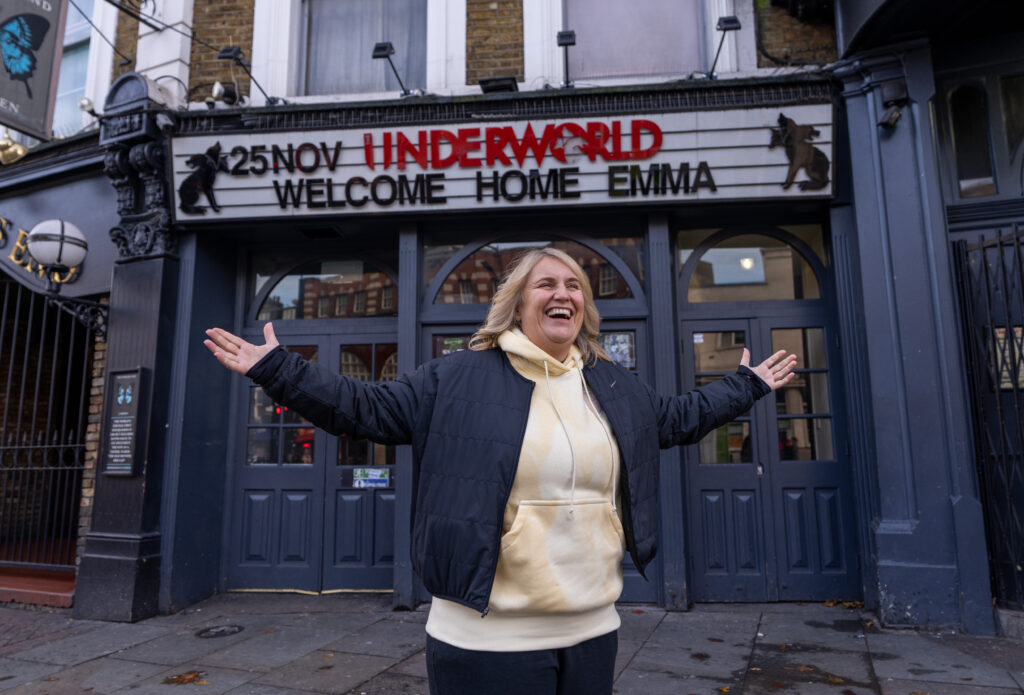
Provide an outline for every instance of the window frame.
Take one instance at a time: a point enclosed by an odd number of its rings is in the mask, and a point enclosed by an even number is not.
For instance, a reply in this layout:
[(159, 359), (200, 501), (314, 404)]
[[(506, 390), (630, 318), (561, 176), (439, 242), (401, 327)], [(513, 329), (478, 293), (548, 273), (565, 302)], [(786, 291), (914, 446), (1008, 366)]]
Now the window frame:
[[(272, 95), (283, 96), (293, 103), (352, 102), (399, 98), (399, 91), (298, 96), (302, 65), (303, 15), (302, 0), (255, 0), (251, 71), (255, 79)], [(466, 21), (466, 0), (427, 0), (426, 47), (426, 85), (405, 84), (408, 89), (422, 89), (428, 92), (452, 94), (478, 93), (479, 87), (465, 85), (466, 66), (465, 49)], [(249, 95), (254, 105), (266, 105), (262, 93), (255, 92)]]

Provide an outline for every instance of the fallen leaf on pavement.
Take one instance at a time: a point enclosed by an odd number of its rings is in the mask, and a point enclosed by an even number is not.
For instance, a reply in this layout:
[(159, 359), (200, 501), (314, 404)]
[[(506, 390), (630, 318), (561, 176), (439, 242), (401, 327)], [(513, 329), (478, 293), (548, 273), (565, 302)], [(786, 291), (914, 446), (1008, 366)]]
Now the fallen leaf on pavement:
[(788, 645), (780, 645), (779, 648), (780, 651), (789, 651), (789, 649)]
[(641, 609), (633, 609), (633, 613), (636, 614), (643, 614), (645, 611)]
[(839, 601), (835, 600), (826, 600), (823, 604), (827, 607), (833, 607), (837, 605)]
[(811, 672), (815, 671), (814, 667), (803, 665), (797, 667), (797, 670), (801, 672)]
[(164, 680), (164, 684), (184, 685), (187, 684), (199, 684), (202, 679), (202, 673), (196, 670), (193, 670), (188, 672), (169, 677)]
[(859, 601), (846, 601), (842, 603), (844, 608), (849, 609), (860, 609), (864, 606), (863, 602)]
[(710, 655), (703, 653), (695, 653), (691, 655), (691, 658), (702, 661), (709, 659)]
[(731, 691), (731, 687), (727, 686), (723, 686), (719, 688), (718, 687), (719, 692), (726, 693), (730, 693)]
[(826, 676), (827, 681), (832, 684), (841, 684), (846, 681), (842, 678), (831, 674)]
[(709, 637), (708, 640), (710, 642), (720, 643), (724, 641), (722, 639), (713, 637)]
[(271, 634), (276, 632), (276, 630), (274, 629), (267, 629), (262, 632), (262, 634)]

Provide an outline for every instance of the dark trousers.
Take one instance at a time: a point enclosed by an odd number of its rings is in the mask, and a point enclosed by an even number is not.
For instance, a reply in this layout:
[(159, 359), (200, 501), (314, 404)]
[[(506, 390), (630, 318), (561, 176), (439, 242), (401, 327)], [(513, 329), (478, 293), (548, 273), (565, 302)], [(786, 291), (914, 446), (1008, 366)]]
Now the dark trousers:
[(460, 649), (427, 635), (426, 662), (431, 695), (611, 695), (617, 646), (617, 631), (565, 648), (518, 652), (491, 652)]

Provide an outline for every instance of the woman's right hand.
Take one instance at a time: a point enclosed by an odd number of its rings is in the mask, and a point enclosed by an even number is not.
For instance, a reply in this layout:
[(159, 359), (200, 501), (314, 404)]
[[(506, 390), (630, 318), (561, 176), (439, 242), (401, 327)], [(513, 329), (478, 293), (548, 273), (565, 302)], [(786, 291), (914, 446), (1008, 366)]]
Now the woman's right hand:
[(264, 336), (266, 341), (264, 345), (254, 345), (220, 328), (206, 329), (208, 339), (204, 340), (204, 344), (221, 364), (231, 370), (244, 375), (258, 362), (279, 344), (270, 321), (264, 325)]

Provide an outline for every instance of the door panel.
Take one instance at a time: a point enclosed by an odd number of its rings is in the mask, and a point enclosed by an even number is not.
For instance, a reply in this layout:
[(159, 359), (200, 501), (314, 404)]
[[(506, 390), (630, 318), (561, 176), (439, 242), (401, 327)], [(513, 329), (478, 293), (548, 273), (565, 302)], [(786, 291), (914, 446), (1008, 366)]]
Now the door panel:
[(784, 347), (799, 357), (797, 376), (784, 388), (760, 400), (748, 415), (707, 435), (696, 447), (686, 447), (688, 505), (692, 554), (690, 562), (694, 601), (759, 601), (857, 598), (860, 594), (850, 468), (836, 446), (838, 414), (833, 403), (835, 360), (828, 346), (828, 325), (820, 315), (807, 314), (794, 318), (683, 322), (684, 345), (683, 372), (686, 387), (704, 384), (734, 370), (743, 347), (748, 347), (756, 361)]

